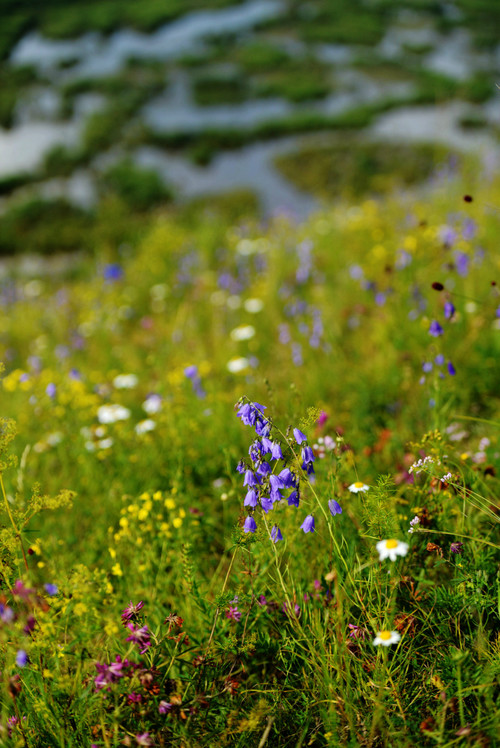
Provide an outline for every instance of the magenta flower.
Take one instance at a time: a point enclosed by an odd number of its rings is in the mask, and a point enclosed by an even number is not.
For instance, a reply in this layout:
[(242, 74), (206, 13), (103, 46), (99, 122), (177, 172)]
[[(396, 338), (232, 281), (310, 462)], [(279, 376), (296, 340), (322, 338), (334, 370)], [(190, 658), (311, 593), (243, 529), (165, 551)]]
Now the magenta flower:
[(129, 604), (124, 610), (121, 615), (122, 621), (125, 624), (137, 615), (137, 613), (144, 607), (144, 603), (141, 601), (134, 605), (131, 600)]
[(130, 636), (126, 638), (126, 641), (131, 641), (139, 645), (141, 654), (145, 653), (147, 649), (151, 646), (150, 636), (147, 625), (140, 628), (135, 628), (134, 623), (128, 623), (127, 626), (131, 632)]
[(226, 616), (229, 620), (230, 619), (234, 620), (238, 622), (241, 618), (241, 613), (236, 606), (230, 606), (228, 610), (227, 612), (226, 610)]
[(365, 629), (356, 625), (349, 623), (348, 626), (350, 630), (349, 635), (352, 638), (361, 639), (365, 640), (366, 631)]
[(148, 746), (148, 747), (153, 745), (153, 742), (148, 732), (140, 734), (139, 734), (135, 736), (136, 744), (139, 746)]
[(165, 714), (171, 711), (172, 707), (172, 703), (161, 700), (159, 704), (158, 710), (160, 714)]

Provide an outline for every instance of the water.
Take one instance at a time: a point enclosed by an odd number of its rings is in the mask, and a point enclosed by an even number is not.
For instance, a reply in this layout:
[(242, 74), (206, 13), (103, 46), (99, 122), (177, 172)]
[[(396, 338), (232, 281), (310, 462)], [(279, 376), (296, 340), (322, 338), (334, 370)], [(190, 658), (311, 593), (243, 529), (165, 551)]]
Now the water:
[(89, 33), (70, 41), (45, 39), (36, 31), (22, 38), (12, 53), (11, 60), (16, 65), (32, 65), (41, 72), (47, 73), (61, 65), (75, 60), (71, 73), (74, 77), (98, 77), (117, 73), (131, 57), (142, 59), (174, 60), (186, 54), (204, 50), (204, 38), (229, 33), (237, 33), (250, 29), (260, 22), (281, 15), (287, 6), (281, 0), (251, 0), (231, 8), (194, 12), (161, 27), (150, 34), (144, 34), (128, 29), (119, 30), (106, 39), (95, 33)]
[(273, 160), (276, 156), (296, 151), (301, 139), (297, 138), (288, 138), (273, 142), (252, 144), (232, 153), (221, 153), (216, 156), (208, 168), (198, 167), (177, 156), (168, 155), (158, 149), (147, 147), (139, 148), (134, 156), (136, 163), (141, 166), (154, 169), (162, 176), (166, 183), (174, 186), (183, 200), (196, 197), (242, 189), (251, 189), (258, 197), (263, 215), (266, 217), (285, 212), (300, 220), (306, 217), (319, 205), (314, 198), (291, 185), (273, 166)]
[[(36, 33), (27, 34), (12, 51), (12, 65), (32, 64), (53, 86), (34, 86), (17, 104), (14, 129), (7, 131), (0, 130), (0, 177), (34, 170), (42, 163), (45, 153), (56, 145), (77, 146), (88, 114), (105, 105), (105, 96), (87, 94), (76, 98), (74, 118), (68, 122), (59, 122), (60, 98), (56, 85), (83, 77), (97, 77), (118, 73), (131, 57), (171, 62), (184, 56), (203, 52), (211, 35), (249, 31), (259, 22), (282, 14), (287, 9), (284, 0), (249, 0), (245, 3), (225, 9), (190, 13), (150, 34), (143, 34), (127, 29), (119, 30), (107, 38), (93, 32), (69, 41), (49, 40)], [(355, 51), (344, 45), (322, 44), (313, 46), (310, 51), (330, 67), (336, 83), (333, 91), (323, 100), (296, 105), (279, 98), (248, 101), (234, 105), (199, 107), (192, 98), (190, 76), (185, 70), (169, 70), (170, 85), (162, 95), (156, 97), (143, 108), (143, 120), (157, 132), (194, 131), (209, 128), (247, 129), (270, 120), (278, 120), (300, 111), (314, 111), (333, 116), (360, 105), (385, 99), (409, 96), (415, 90), (411, 80), (385, 80), (351, 66)], [(206, 167), (195, 166), (182, 156), (166, 154), (154, 148), (140, 148), (133, 155), (137, 163), (156, 169), (168, 183), (177, 187), (180, 200), (248, 187), (257, 193), (265, 216), (283, 209), (301, 219), (317, 206), (316, 201), (287, 182), (272, 165), (276, 155), (296, 151), (304, 140), (299, 137), (269, 142), (253, 144), (236, 151), (221, 153)], [(478, 109), (459, 101), (439, 107), (405, 107), (383, 114), (363, 134), (368, 138), (404, 142), (439, 142), (454, 148), (466, 150), (498, 151), (498, 144), (488, 132), (462, 130), (459, 125), (460, 118), (473, 110), (497, 128), (500, 121), (498, 98)], [(429, 45), (431, 49), (421, 57), (423, 67), (461, 80), (484, 70), (500, 70), (500, 44), (496, 53), (482, 55), (472, 50), (469, 33), (459, 28), (444, 37), (434, 30), (425, 16), (401, 12), (398, 23), (390, 27), (375, 52), (384, 59), (399, 60), (407, 44)], [(53, 179), (38, 187), (44, 196), (63, 196), (84, 207), (90, 207), (98, 197), (91, 171), (79, 170), (70, 179)], [(282, 34), (276, 42), (298, 57), (304, 54), (304, 43)], [(107, 159), (97, 159), (93, 166), (98, 170)], [(109, 162), (119, 157), (115, 152), (108, 155)]]

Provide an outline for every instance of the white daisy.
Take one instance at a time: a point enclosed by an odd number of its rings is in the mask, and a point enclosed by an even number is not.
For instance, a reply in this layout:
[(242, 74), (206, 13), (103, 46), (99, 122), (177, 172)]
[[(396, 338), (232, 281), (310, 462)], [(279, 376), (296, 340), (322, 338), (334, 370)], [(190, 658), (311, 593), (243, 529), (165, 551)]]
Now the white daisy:
[(162, 398), (158, 395), (153, 393), (147, 396), (146, 400), (143, 402), (142, 407), (148, 415), (153, 415), (157, 413), (161, 410), (162, 406)]
[(389, 557), (392, 562), (396, 561), (397, 556), (405, 556), (408, 551), (409, 545), (396, 539), (380, 540), (376, 545), (377, 550), (379, 554), (379, 560), (382, 561)]
[(101, 405), (98, 409), (97, 414), (98, 421), (102, 424), (108, 424), (123, 420), (127, 420), (131, 414), (129, 410), (123, 406), (118, 404)]
[(233, 358), (227, 363), (226, 368), (232, 373), (238, 373), (247, 369), (250, 364), (247, 358), (243, 357)]
[(236, 342), (241, 341), (245, 341), (251, 339), (255, 334), (255, 328), (251, 325), (242, 325), (233, 329), (230, 334), (231, 339)]
[(154, 430), (156, 428), (156, 424), (154, 420), (150, 419), (146, 419), (137, 423), (135, 427), (135, 432), (139, 435), (141, 435)]
[(395, 644), (400, 641), (401, 635), (396, 631), (392, 631), (384, 630), (379, 632), (373, 641), (373, 645), (376, 646), (382, 645), (383, 646), (390, 646), (391, 644)]
[(364, 492), (368, 491), (370, 487), (362, 482), (361, 481), (357, 481), (349, 486), (348, 490), (353, 493)]
[(257, 298), (249, 298), (244, 302), (244, 306), (245, 310), (249, 313), (255, 314), (260, 312), (264, 307), (264, 303), (261, 299)]
[(134, 374), (121, 374), (116, 376), (113, 380), (113, 384), (115, 388), (120, 389), (131, 389), (138, 385), (138, 377)]

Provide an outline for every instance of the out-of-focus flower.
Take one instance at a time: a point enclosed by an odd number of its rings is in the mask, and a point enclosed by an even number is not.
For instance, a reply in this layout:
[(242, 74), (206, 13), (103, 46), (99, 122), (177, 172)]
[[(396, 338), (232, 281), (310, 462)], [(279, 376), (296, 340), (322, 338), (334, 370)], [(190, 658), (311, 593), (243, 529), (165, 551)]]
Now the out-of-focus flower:
[(58, 588), (55, 584), (51, 583), (45, 583), (44, 587), (46, 591), (49, 595), (53, 596), (58, 594)]
[(254, 327), (251, 325), (242, 325), (233, 329), (230, 334), (231, 339), (236, 342), (249, 340), (254, 337), (256, 332)]
[(152, 431), (156, 428), (156, 422), (151, 419), (146, 419), (137, 423), (134, 429), (139, 436)]
[(138, 382), (138, 377), (134, 374), (121, 374), (116, 376), (113, 380), (113, 384), (115, 388), (120, 389), (131, 389), (137, 386)]
[(162, 404), (162, 398), (158, 395), (153, 393), (147, 396), (146, 400), (143, 402), (142, 407), (145, 412), (149, 415), (153, 415), (157, 413), (161, 410)]
[(118, 404), (111, 404), (107, 405), (103, 405), (98, 408), (97, 415), (98, 421), (102, 424), (108, 424), (128, 419), (131, 415), (130, 410), (123, 406)]
[(462, 554), (463, 550), (463, 543), (456, 541), (458, 542), (455, 542), (451, 543), (450, 548), (451, 552), (455, 554)]
[(21, 649), (17, 651), (16, 658), (16, 665), (19, 667), (25, 667), (28, 662), (28, 656), (25, 650)]
[(239, 357), (231, 359), (227, 364), (226, 367), (229, 372), (235, 374), (244, 371), (249, 368), (250, 364), (249, 360), (244, 357)]
[(244, 303), (244, 309), (249, 313), (255, 314), (260, 312), (264, 307), (264, 303), (261, 299), (257, 298), (248, 298)]
[(455, 313), (455, 308), (453, 304), (451, 302), (447, 301), (444, 305), (444, 315), (446, 319), (451, 319)]
[(429, 330), (429, 334), (434, 337), (438, 337), (442, 335), (444, 331), (440, 324), (435, 320), (433, 320), (430, 325)]

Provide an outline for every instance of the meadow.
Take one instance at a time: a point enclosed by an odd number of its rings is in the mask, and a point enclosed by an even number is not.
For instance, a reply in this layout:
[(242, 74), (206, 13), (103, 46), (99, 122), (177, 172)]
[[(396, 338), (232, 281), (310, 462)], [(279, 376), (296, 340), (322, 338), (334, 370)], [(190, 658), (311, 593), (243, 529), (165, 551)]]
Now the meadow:
[(341, 199), (300, 226), (282, 216), (265, 225), (250, 215), (229, 217), (206, 204), (186, 215), (158, 207), (119, 245), (116, 226), (129, 210), (118, 198), (107, 206), (90, 250), (75, 256), (68, 271), (27, 278), (14, 270), (1, 281), (0, 347), (2, 361), (0, 616), (1, 697), (0, 746), (184, 746), (499, 746), (500, 604), (498, 523), (500, 298), (498, 242), (500, 183), (490, 164), (442, 160), (423, 189), (412, 192), (401, 187), (383, 196)]

